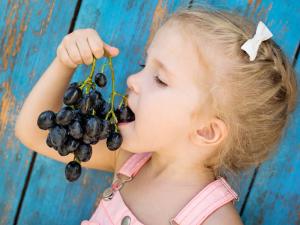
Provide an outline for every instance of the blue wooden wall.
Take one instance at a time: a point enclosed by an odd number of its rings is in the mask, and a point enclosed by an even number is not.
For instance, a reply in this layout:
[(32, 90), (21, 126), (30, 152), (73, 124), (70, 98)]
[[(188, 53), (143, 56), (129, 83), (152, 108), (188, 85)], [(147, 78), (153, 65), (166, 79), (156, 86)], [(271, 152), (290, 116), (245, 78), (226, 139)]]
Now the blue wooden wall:
[[(96, 29), (104, 41), (120, 49), (120, 55), (113, 59), (115, 73), (118, 78), (116, 89), (123, 94), (126, 89), (126, 76), (139, 70), (138, 61), (142, 60), (145, 47), (149, 44), (163, 16), (174, 11), (180, 7), (191, 7), (204, 4), (235, 11), (256, 21), (263, 20), (274, 34), (273, 38), (284, 50), (293, 64), (299, 76), (300, 66), (298, 58), (300, 34), (300, 1), (270, 0), (257, 1), (233, 0), (206, 1), (174, 0), (170, 1), (162, 0), (151, 1), (139, 0), (111, 0), (27, 1), (0, 1), (0, 144), (0, 224), (45, 225), (79, 224), (82, 220), (90, 218), (96, 206), (102, 191), (111, 183), (112, 173), (83, 168), (83, 172), (79, 180), (73, 183), (67, 182), (64, 176), (64, 164), (32, 152), (19, 142), (13, 131), (17, 115), (27, 95), (56, 55), (56, 50), (63, 37), (75, 29), (90, 27)], [(236, 206), (245, 224), (300, 224), (300, 109), (298, 105), (276, 155), (257, 168), (250, 169), (241, 175), (241, 183), (238, 189), (240, 200)], [(82, 80), (90, 70), (90, 66), (80, 65), (71, 81)], [(104, 62), (101, 58), (95, 67), (99, 69)], [(103, 95), (107, 98), (109, 93), (107, 90)]]

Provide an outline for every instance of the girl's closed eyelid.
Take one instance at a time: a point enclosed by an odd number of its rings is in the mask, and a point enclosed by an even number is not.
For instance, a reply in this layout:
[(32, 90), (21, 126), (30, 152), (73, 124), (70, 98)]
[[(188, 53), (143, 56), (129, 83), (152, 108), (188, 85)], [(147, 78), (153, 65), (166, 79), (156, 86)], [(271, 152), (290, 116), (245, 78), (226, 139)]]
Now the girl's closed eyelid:
[(167, 84), (166, 84), (159, 79), (158, 76), (155, 76), (154, 78), (157, 83), (162, 86), (167, 86)]
[[(167, 84), (162, 81), (157, 77), (159, 76), (154, 76), (154, 78), (156, 82), (157, 83), (162, 86), (167, 86)], [(144, 64), (140, 64), (139, 63), (140, 67), (144, 68), (146, 66)]]

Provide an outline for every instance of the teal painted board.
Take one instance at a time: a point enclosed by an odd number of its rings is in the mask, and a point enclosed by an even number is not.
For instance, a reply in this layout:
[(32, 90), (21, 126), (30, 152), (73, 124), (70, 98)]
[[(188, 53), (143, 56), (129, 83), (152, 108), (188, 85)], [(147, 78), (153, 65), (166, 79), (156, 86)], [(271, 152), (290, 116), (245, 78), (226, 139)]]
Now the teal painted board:
[[(30, 164), (33, 153), (22, 146), (14, 136), (14, 125), (16, 117), (26, 95), (34, 83), (34, 76), (39, 65), (43, 65), (43, 63), (38, 61), (37, 53), (40, 46), (48, 46), (47, 40), (41, 38), (49, 26), (48, 21), (49, 16), (52, 12), (53, 3), (35, 3), (11, 1), (0, 1), (0, 13), (1, 17), (0, 24), (0, 38), (1, 42), (0, 51), (0, 118), (0, 160), (1, 164), (0, 177), (0, 224), (13, 224), (22, 193), (25, 183), (26, 177), (29, 171)], [(64, 17), (71, 19), (73, 15), (75, 4), (67, 3), (61, 3), (60, 7), (65, 8)], [(65, 28), (57, 26), (51, 38), (55, 38), (59, 34), (59, 30), (64, 31), (68, 30), (69, 24)], [(47, 47), (39, 54), (48, 56)], [(58, 19), (62, 16), (61, 15), (52, 14)], [(51, 37), (47, 33), (46, 36)]]
[[(143, 60), (144, 48), (147, 44), (161, 18), (165, 13), (170, 12), (181, 6), (187, 6), (189, 1), (175, 1), (172, 3), (165, 2), (161, 3), (145, 1), (114, 1), (83, 1), (81, 5), (74, 29), (79, 29), (89, 27), (96, 29), (103, 40), (108, 43), (119, 48), (120, 52), (119, 56), (113, 59), (114, 70), (117, 81), (116, 88), (119, 92), (124, 93), (127, 87), (126, 82), (127, 76), (139, 70), (139, 61)], [(18, 224), (79, 224), (82, 220), (90, 218), (104, 189), (111, 183), (112, 173), (83, 168), (81, 176), (76, 182), (70, 184), (64, 178), (64, 164), (46, 158), (40, 155), (37, 155), (31, 177), (22, 206), (18, 222)], [(55, 50), (61, 39), (60, 37), (46, 47), (50, 54), (45, 58), (41, 55), (42, 61), (46, 62), (42, 65), (46, 68), (54, 56)], [(90, 67), (81, 64), (74, 74), (72, 81), (82, 80), (90, 71)], [(109, 96), (109, 89), (104, 88), (102, 93), (106, 100)], [(96, 69), (99, 69), (106, 59), (97, 60)], [(107, 87), (111, 86), (110, 80), (108, 79)], [(43, 73), (41, 71), (38, 76)]]
[[(67, 4), (49, 2), (46, 8), (36, 4), (23, 5), (27, 10), (35, 12), (38, 16), (32, 16), (32, 18), (43, 16), (41, 23), (45, 26), (40, 28), (38, 23), (30, 23), (25, 27), (32, 32), (25, 31), (24, 39), (16, 43), (26, 43), (27, 52), (24, 51), (24, 47), (12, 53), (15, 57), (9, 62), (4, 56), (1, 61), (3, 65), (0, 69), (5, 68), (5, 76), (0, 76), (1, 86), (0, 92), (1, 102), (1, 128), (6, 128), (1, 143), (6, 143), (6, 147), (0, 151), (5, 170), (0, 172), (0, 184), (6, 184), (1, 193), (13, 192), (8, 196), (0, 196), (1, 218), (0, 224), (11, 224), (19, 200), (31, 159), (32, 152), (28, 151), (18, 143), (14, 146), (14, 137), (10, 137), (15, 118), (8, 118), (8, 116), (15, 117), (24, 99), (39, 77), (48, 66), (55, 55), (56, 49), (71, 23), (72, 16), (74, 15), (76, 2), (71, 3)], [(125, 1), (116, 3), (112, 1), (82, 1), (74, 29), (89, 27), (95, 28), (107, 43), (114, 45), (120, 49), (120, 55), (113, 60), (116, 76), (120, 75), (116, 84), (116, 89), (123, 93), (126, 88), (126, 77), (139, 69), (138, 63), (142, 60), (145, 47), (149, 44), (157, 26), (164, 14), (174, 11), (180, 6), (187, 6), (189, 1), (174, 1), (170, 3), (166, 1), (151, 2), (147, 1)], [(64, 177), (64, 165), (38, 154), (33, 164), (33, 169), (18, 220), (18, 224), (78, 224), (82, 220), (88, 218), (97, 206), (97, 202), (102, 191), (111, 181), (112, 174), (101, 171), (84, 169), (80, 179), (77, 183), (67, 184)], [(255, 5), (248, 5), (243, 1), (227, 1), (227, 5), (233, 8), (240, 7), (251, 13), (260, 9), (259, 15), (271, 15), (259, 8), (259, 3), (254, 11), (249, 10)], [(240, 201), (238, 207), (245, 201), (245, 195), (249, 186), (253, 171), (250, 171), (250, 175), (244, 175)], [(80, 80), (89, 73), (90, 67), (80, 66), (74, 75), (73, 80)], [(288, 39), (284, 36), (281, 40), (287, 52), (295, 50), (298, 42), (294, 39), (287, 43), (283, 43)], [(45, 42), (40, 44), (41, 37), (28, 38), (30, 34), (39, 34), (44, 36)], [(210, 1), (214, 6), (220, 5), (220, 1)], [(10, 65), (14, 74), (9, 76), (8, 69)], [(281, 15), (286, 15), (286, 11), (276, 10), (275, 14), (280, 11)], [(100, 59), (97, 63), (98, 69), (104, 61)], [(252, 221), (243, 217), (244, 221), (250, 225)], [(17, 21), (24, 21), (25, 17), (18, 17)], [(14, 107), (14, 101), (18, 101), (20, 106)], [(24, 162), (20, 163), (11, 164), (12, 160)], [(109, 93), (106, 89), (104, 97), (108, 97)], [(30, 76), (20, 76), (21, 72)], [(13, 176), (6, 174), (13, 174), (6, 171), (14, 171)], [(7, 28), (0, 25), (1, 31)], [(296, 47), (290, 50), (289, 44)], [(291, 36), (297, 37), (298, 31)], [(6, 154), (8, 149), (15, 150)], [(13, 201), (14, 207), (8, 207)], [(14, 149), (20, 148), (19, 153)], [(9, 8), (9, 5), (0, 8)], [(40, 54), (37, 58), (34, 54)], [(11, 185), (18, 188), (13, 189)], [(9, 180), (14, 177), (13, 181)]]
[[(287, 129), (276, 154), (259, 167), (257, 174), (254, 178), (254, 184), (250, 189), (249, 198), (245, 200), (245, 208), (242, 213), (242, 218), (245, 224), (300, 224), (300, 194), (299, 190), (300, 184), (300, 153), (299, 149), (300, 143), (300, 126), (299, 122), (300, 112), (298, 98), (298, 107), (291, 117), (288, 129)], [(211, 4), (215, 7), (226, 8), (246, 16), (257, 22), (263, 20), (275, 36), (271, 37), (275, 40), (287, 55), (290, 61), (293, 63), (296, 52), (299, 47), (300, 35), (299, 29), (300, 25), (300, 1), (248, 1), (228, 0), (226, 1), (195, 1), (192, 5)], [(241, 196), (244, 197), (253, 176), (243, 176), (241, 187)], [(299, 82), (299, 59), (295, 68), (297, 72), (298, 84)], [(239, 208), (244, 201), (238, 203)], [(252, 172), (253, 168), (246, 172)]]

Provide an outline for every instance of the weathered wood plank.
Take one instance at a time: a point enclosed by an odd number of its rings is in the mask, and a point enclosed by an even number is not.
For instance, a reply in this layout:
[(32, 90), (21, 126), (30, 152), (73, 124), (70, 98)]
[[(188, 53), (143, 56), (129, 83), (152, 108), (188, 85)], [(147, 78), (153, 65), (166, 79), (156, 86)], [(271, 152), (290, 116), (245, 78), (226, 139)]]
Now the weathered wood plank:
[[(0, 10), (1, 14), (0, 27), (1, 42), (0, 53), (1, 57), (0, 64), (0, 97), (1, 101), (0, 106), (0, 159), (1, 163), (0, 178), (0, 224), (13, 224), (14, 219), (22, 193), (32, 156), (32, 152), (28, 151), (18, 142), (14, 136), (14, 125), (16, 117), (26, 95), (32, 86), (34, 79), (34, 74), (39, 73), (39, 69), (34, 68), (38, 59), (37, 50), (44, 57), (48, 55), (47, 48), (47, 40), (40, 37), (45, 34), (49, 26), (50, 20), (55, 23), (55, 20), (50, 19), (54, 17), (61, 17), (56, 9), (57, 15), (51, 13), (54, 7), (53, 3), (43, 3), (12, 1), (0, 1)], [(65, 19), (71, 20), (76, 2), (71, 3), (58, 3), (55, 6), (65, 8), (64, 15)], [(45, 37), (54, 37), (58, 34), (59, 30), (66, 31), (69, 26), (69, 22), (61, 27), (52, 27), (53, 35), (47, 33)], [(44, 45), (43, 51), (37, 49)]]
[[(63, 36), (67, 34), (75, 9), (76, 1), (67, 4), (62, 2), (57, 3), (49, 2), (45, 4), (37, 3), (27, 3), (23, 4), (0, 2), (1, 13), (5, 13), (5, 22), (0, 21), (1, 41), (0, 93), (1, 103), (0, 113), (1, 163), (2, 169), (0, 173), (0, 191), (8, 195), (0, 195), (0, 224), (12, 224), (33, 153), (18, 143), (12, 135), (14, 121), (24, 99), (37, 80), (55, 56), (56, 49)], [(164, 15), (175, 10), (180, 6), (188, 6), (188, 1), (161, 1), (156, 2), (142, 1), (89, 1), (82, 2), (75, 28), (94, 27), (105, 41), (120, 48), (120, 55), (113, 60), (116, 76), (120, 75), (115, 88), (121, 92), (125, 92), (127, 76), (139, 70), (138, 62), (143, 56), (144, 48), (150, 43), (159, 22)], [(67, 183), (64, 177), (64, 165), (37, 154), (30, 180), (20, 214), (18, 224), (78, 224), (81, 220), (89, 218), (96, 206), (101, 193), (110, 182), (112, 174), (101, 171), (83, 169), (80, 181), (73, 183)], [(272, 165), (264, 164), (260, 169), (251, 192), (243, 214), (243, 221), (247, 224), (274, 224), (278, 221), (282, 222), (290, 216), (289, 223), (296, 224), (295, 218), (297, 211), (284, 206), (296, 197), (293, 207), (299, 206), (299, 196), (293, 186), (292, 178), (299, 174), (296, 165), (299, 154), (295, 157), (287, 154), (295, 148), (299, 121), (295, 121), (288, 132), (289, 136), (284, 139), (284, 146), (280, 148), (280, 152), (284, 151)], [(254, 2), (248, 0), (249, 4), (241, 0), (231, 1), (193, 1), (200, 4), (207, 2), (215, 6), (226, 7), (243, 12), (251, 17), (266, 21), (275, 35), (274, 39), (279, 43), (291, 59), (299, 41), (298, 20), (293, 17), (299, 9), (299, 3), (287, 4), (283, 7), (274, 1)], [(241, 210), (252, 176), (253, 170), (249, 170), (242, 180), (240, 201), (237, 206)], [(74, 75), (73, 80), (80, 80), (89, 72), (90, 68), (85, 66), (80, 66)], [(276, 172), (279, 178), (270, 178), (272, 169), (279, 170), (279, 165), (289, 169), (288, 173), (280, 171)], [(286, 167), (280, 159), (289, 159), (294, 167)], [(283, 214), (277, 213), (279, 217), (269, 221), (272, 214), (285, 209)], [(281, 204), (273, 205), (272, 193)], [(100, 67), (105, 60), (98, 60), (96, 69)], [(104, 96), (108, 99), (109, 91), (104, 89)], [(289, 177), (288, 182), (283, 183), (285, 176)], [(257, 208), (256, 202), (264, 204)], [(40, 38), (38, 34), (43, 35), (46, 41)], [(299, 73), (299, 61), (296, 66)], [(20, 76), (21, 72), (29, 76)], [(267, 218), (259, 217), (264, 214)], [(287, 195), (281, 197), (282, 192)], [(299, 115), (298, 110), (294, 115)], [(36, 68), (32, 69), (33, 64)], [(108, 87), (111, 85), (109, 80)]]
[[(1, 5), (1, 10), (4, 19), (1, 25), (2, 42), (1, 43), (1, 90), (3, 94), (1, 100), (1, 169), (1, 193), (5, 193), (1, 197), (1, 224), (13, 224), (14, 219), (18, 206), (28, 171), (32, 155), (32, 151), (27, 151), (13, 136), (14, 132), (13, 129), (16, 116), (23, 102), (25, 95), (30, 89), (34, 81), (32, 76), (37, 72), (32, 67), (37, 60), (36, 53), (39, 46), (47, 46), (47, 40), (44, 38), (44, 43), (40, 36), (44, 34), (49, 25), (48, 23), (51, 16), (59, 17), (59, 15), (52, 15), (52, 10), (54, 6), (52, 3), (40, 5), (36, 10), (35, 5), (28, 2), (24, 4), (19, 2), (5, 2), (7, 6)], [(66, 8), (64, 18), (68, 18), (71, 21), (75, 6), (70, 4), (61, 5), (57, 4), (56, 7), (61, 7)], [(62, 28), (58, 26), (50, 31), (57, 34), (58, 30), (68, 30), (69, 24), (65, 24)], [(39, 52), (47, 56), (47, 49)]]

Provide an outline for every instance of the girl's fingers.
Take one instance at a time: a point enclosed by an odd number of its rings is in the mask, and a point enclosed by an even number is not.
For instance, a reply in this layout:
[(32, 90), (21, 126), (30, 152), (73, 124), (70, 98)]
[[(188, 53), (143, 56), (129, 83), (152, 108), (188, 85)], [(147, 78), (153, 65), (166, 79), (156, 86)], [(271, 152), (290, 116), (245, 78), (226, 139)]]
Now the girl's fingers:
[(104, 51), (102, 41), (97, 38), (96, 36), (92, 35), (93, 36), (88, 36), (87, 40), (89, 45), (92, 52), (95, 57), (95, 58), (99, 59), (100, 58), (104, 55)]
[(69, 67), (76, 68), (80, 64), (85, 63), (83, 64), (90, 65), (93, 61), (94, 57), (98, 59), (104, 56), (107, 57), (116, 57), (119, 53), (119, 49), (111, 46), (103, 42), (101, 38), (97, 32), (93, 29), (80, 29), (76, 30), (70, 34), (66, 35), (60, 45), (57, 49), (57, 54), (62, 62)]
[(104, 44), (103, 48), (104, 46), (105, 55), (108, 56), (114, 57), (118, 55), (119, 53), (119, 52), (118, 48), (113, 47), (105, 43), (102, 44)]
[(91, 45), (92, 43), (95, 47), (95, 50), (97, 47), (101, 47), (101, 58), (103, 55), (107, 57), (108, 56), (115, 56), (119, 54), (119, 53), (117, 49), (105, 43), (101, 38), (98, 33), (94, 30), (93, 30), (89, 36), (89, 41), (91, 41)]
[(66, 48), (62, 47), (62, 45), (59, 45), (57, 49), (57, 54), (64, 64), (65, 64), (72, 68), (76, 68), (77, 66), (78, 65), (74, 63), (70, 58), (69, 53), (68, 53)]
[(76, 41), (74, 45), (74, 42), (70, 42), (72, 43), (65, 43), (65, 47), (67, 50), (67, 51), (69, 54), (72, 61), (77, 64), (82, 64), (83, 62), (80, 54), (79, 51), (78, 46), (77, 48), (76, 43)]
[(103, 55), (107, 57), (108, 56), (115, 56), (116, 54), (116, 48), (110, 46), (103, 41), (97, 32), (98, 31), (92, 30), (91, 31), (89, 37), (89, 41), (91, 41), (91, 45), (92, 43), (95, 47), (95, 50), (98, 47), (102, 48), (101, 49), (101, 58)]
[(93, 56), (92, 51), (89, 46), (88, 41), (87, 43), (86, 39), (85, 39), (80, 38), (76, 40), (78, 49), (79, 49), (80, 54), (83, 61), (86, 65), (90, 65), (93, 61)]

